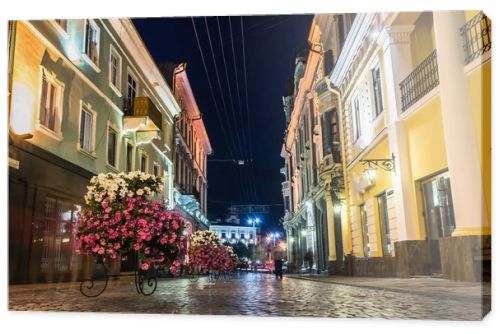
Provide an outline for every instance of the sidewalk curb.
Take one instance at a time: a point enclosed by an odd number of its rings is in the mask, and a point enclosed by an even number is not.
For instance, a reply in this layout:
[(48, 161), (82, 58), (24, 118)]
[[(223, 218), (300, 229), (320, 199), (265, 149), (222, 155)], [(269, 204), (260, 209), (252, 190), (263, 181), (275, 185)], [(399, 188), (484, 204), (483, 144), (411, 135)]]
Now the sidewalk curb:
[(366, 285), (362, 285), (353, 283), (340, 282), (336, 281), (331, 281), (331, 282), (308, 277), (292, 276), (286, 276), (287, 278), (303, 280), (312, 281), (327, 284), (335, 284), (354, 287), (370, 289), (375, 290), (381, 290), (399, 293), (404, 293), (416, 295), (421, 296), (432, 297), (436, 297), (437, 295), (441, 295), (448, 298), (459, 301), (469, 301), (474, 300), (482, 303), (486, 299), (491, 299), (491, 295), (484, 295), (484, 294), (480, 297), (462, 296), (458, 296), (453, 294), (438, 292), (427, 292), (415, 291), (414, 289), (392, 288)]

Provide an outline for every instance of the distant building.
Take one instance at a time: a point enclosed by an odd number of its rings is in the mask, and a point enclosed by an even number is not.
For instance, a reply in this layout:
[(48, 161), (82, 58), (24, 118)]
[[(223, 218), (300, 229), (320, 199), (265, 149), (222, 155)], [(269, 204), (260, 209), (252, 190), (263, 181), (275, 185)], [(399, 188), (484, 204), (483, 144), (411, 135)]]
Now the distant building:
[(246, 245), (257, 244), (260, 239), (257, 235), (257, 228), (250, 226), (242, 226), (238, 224), (225, 223), (219, 222), (210, 222), (210, 230), (216, 233), (224, 244), (226, 242), (233, 244), (240, 242), (244, 243)]
[[(287, 126), (281, 154), (285, 161), (285, 166), (280, 170), (286, 180), (281, 184), (285, 211), (284, 222), (288, 243), (288, 257), (298, 268), (309, 264), (304, 261), (305, 254), (312, 254), (314, 263), (313, 268), (319, 271), (326, 271), (333, 266), (330, 247), (334, 247), (335, 243), (329, 244), (329, 238), (333, 233), (332, 229), (340, 227), (340, 216), (334, 216), (333, 209), (335, 203), (339, 204), (339, 199), (335, 192), (335, 186), (343, 185), (340, 149), (340, 133), (338, 111), (332, 103), (336, 96), (328, 89), (326, 78), (333, 66), (334, 55), (331, 49), (334, 45), (340, 44), (349, 30), (355, 15), (351, 14), (337, 15), (316, 15), (309, 34), (309, 48), (298, 53), (295, 58), (295, 67), (293, 71), (293, 83), (289, 83), (286, 94), (283, 98), (283, 105)], [(320, 31), (319, 24), (331, 27), (328, 31)]]
[(175, 123), (175, 136), (174, 157), (175, 170), (174, 205), (176, 210), (181, 213), (191, 226), (193, 231), (208, 229), (207, 208), (207, 156), (213, 152), (204, 124), (201, 113), (199, 109), (187, 75), (187, 63), (165, 64), (159, 67), (173, 89), (174, 94), (181, 109)]

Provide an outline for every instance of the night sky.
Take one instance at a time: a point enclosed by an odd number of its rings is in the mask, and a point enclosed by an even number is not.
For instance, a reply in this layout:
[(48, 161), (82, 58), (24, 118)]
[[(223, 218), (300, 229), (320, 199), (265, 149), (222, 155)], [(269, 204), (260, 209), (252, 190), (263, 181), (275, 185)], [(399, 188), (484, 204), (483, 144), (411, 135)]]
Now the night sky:
[[(158, 64), (166, 62), (186, 62), (188, 76), (206, 127), (214, 152), (208, 159), (208, 215), (211, 220), (223, 216), (230, 204), (270, 204), (270, 214), (263, 217), (264, 222), (262, 227), (264, 231), (277, 231), (281, 229), (279, 220), (283, 215), (283, 203), (280, 184), (284, 179), (280, 172), (284, 162), (280, 155), (285, 128), (282, 100), (287, 84), (293, 72), (294, 54), (307, 45), (307, 38), (312, 19), (311, 15), (284, 15), (280, 16), (245, 16), (193, 18), (208, 74), (208, 80), (191, 18), (163, 18), (133, 19), (134, 23), (152, 56)], [(242, 166), (229, 161), (212, 161), (216, 159), (243, 159), (247, 162)], [(242, 21), (244, 35), (242, 39)], [(243, 63), (244, 56), (246, 71)]]

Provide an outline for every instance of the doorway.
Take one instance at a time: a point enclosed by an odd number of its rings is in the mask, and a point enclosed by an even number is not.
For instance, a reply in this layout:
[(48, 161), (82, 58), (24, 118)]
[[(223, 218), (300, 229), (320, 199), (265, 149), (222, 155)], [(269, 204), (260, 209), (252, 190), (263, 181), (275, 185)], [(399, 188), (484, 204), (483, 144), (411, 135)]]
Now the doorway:
[(439, 246), (439, 240), (444, 237), (449, 237), (455, 229), (455, 221), (449, 173), (445, 172), (426, 179), (421, 182), (421, 189), (424, 208), (424, 213), (426, 233), (426, 239), (430, 248), (431, 260), (431, 273), (441, 273), (441, 266)]

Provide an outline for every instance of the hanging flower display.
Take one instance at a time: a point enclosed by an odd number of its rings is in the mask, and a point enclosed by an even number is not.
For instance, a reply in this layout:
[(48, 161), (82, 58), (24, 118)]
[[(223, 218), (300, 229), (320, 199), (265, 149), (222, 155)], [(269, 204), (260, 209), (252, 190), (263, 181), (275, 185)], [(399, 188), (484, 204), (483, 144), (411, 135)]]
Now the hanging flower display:
[(185, 223), (178, 213), (171, 211), (166, 211), (164, 202), (160, 200), (151, 200), (157, 193), (162, 191), (162, 178), (136, 171), (138, 172), (112, 174), (114, 173), (102, 174), (92, 178), (85, 199), (87, 206), (80, 214), (75, 235), (78, 252), (84, 254), (97, 254), (113, 259), (117, 258), (120, 253), (136, 251), (141, 261), (141, 270), (147, 270), (153, 268), (165, 267), (172, 273), (176, 273), (186, 252), (186, 239), (184, 235)]

